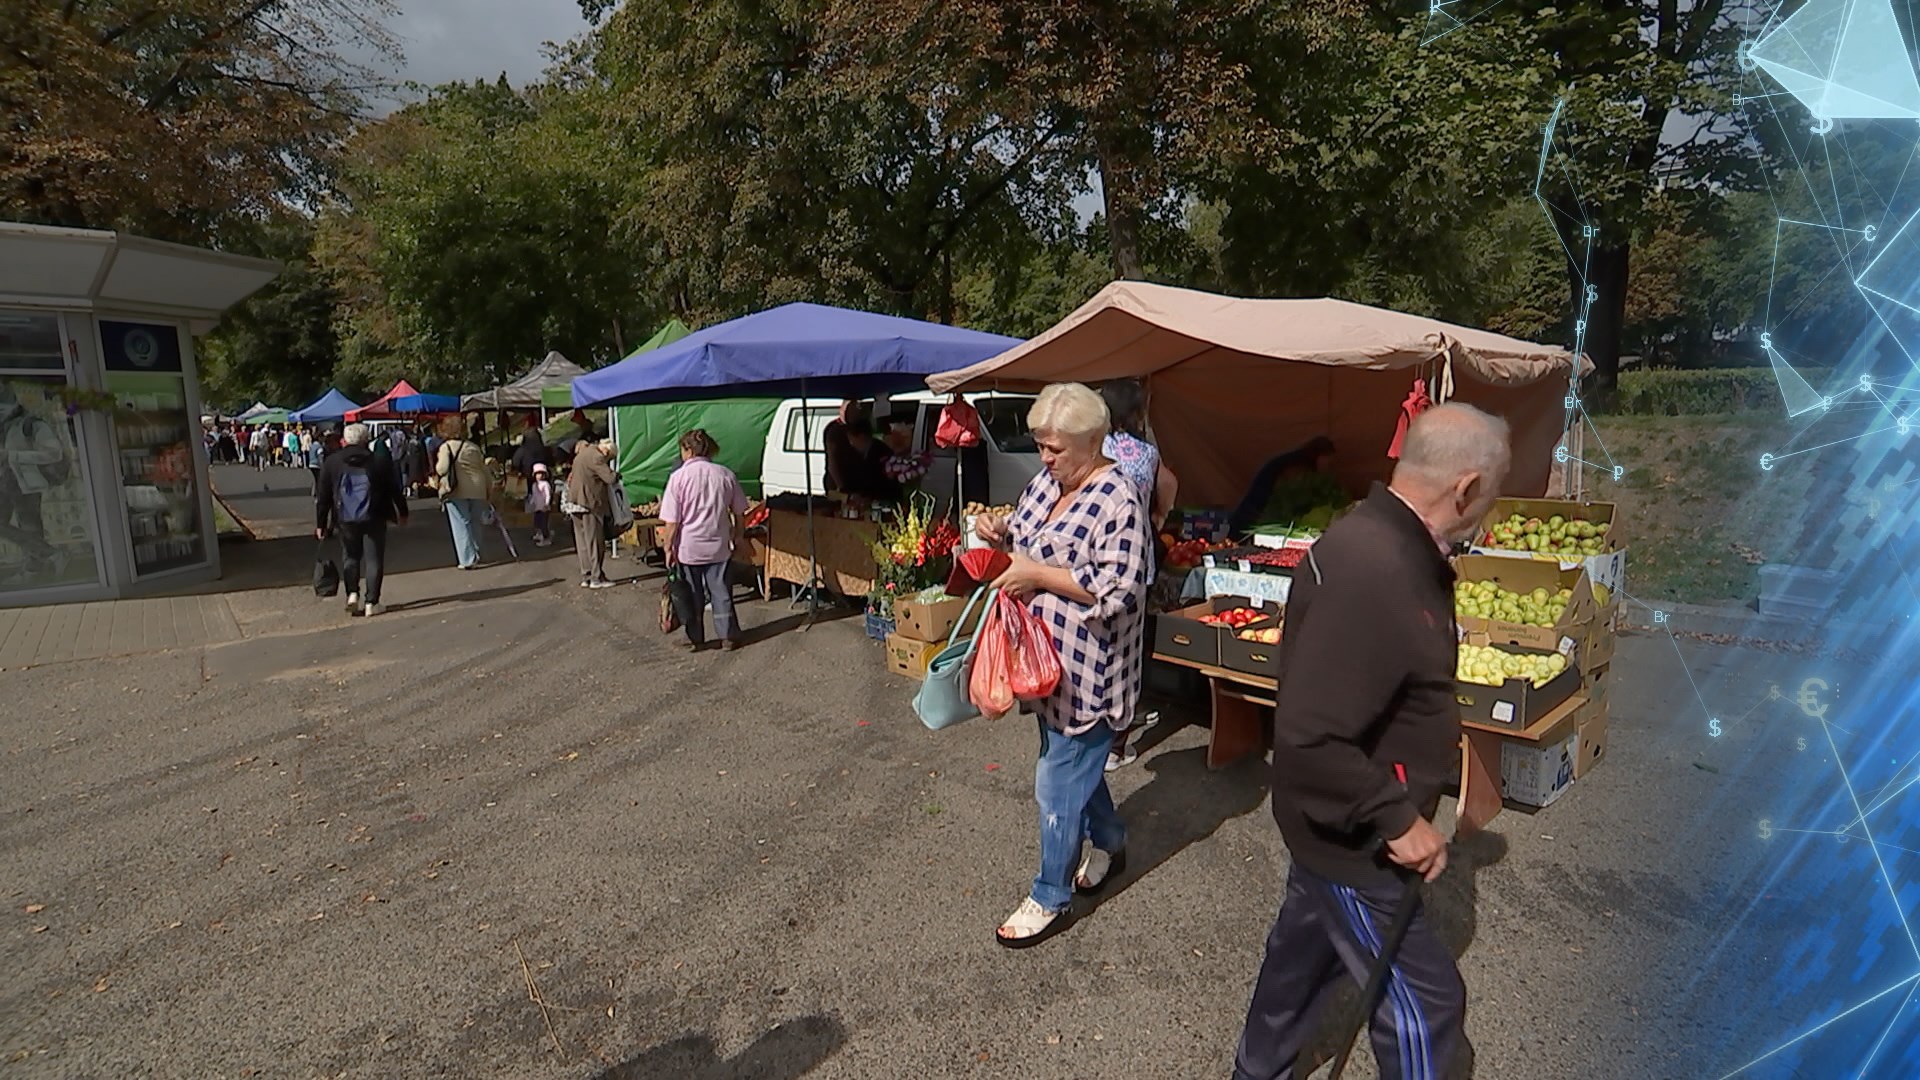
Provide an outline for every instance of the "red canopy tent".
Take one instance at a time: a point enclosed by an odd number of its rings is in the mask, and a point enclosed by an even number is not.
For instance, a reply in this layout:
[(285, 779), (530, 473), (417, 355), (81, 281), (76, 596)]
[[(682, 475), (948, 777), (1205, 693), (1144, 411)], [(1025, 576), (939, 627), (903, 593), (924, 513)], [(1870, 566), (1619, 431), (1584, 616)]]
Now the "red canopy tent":
[(394, 411), (391, 406), (394, 399), (413, 395), (420, 393), (408, 381), (401, 379), (391, 389), (379, 398), (358, 409), (347, 412), (345, 416), (346, 422), (351, 423), (369, 420), (389, 420), (401, 418), (404, 414)]

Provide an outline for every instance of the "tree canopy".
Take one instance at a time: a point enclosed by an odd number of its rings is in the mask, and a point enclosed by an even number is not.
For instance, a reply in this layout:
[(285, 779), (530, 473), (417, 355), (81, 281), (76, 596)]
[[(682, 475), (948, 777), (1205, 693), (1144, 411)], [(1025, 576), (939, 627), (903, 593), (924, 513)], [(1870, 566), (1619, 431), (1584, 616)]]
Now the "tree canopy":
[[(328, 383), (367, 393), (403, 376), (436, 390), (473, 390), (505, 380), (552, 348), (589, 365), (617, 358), (671, 315), (696, 326), (802, 298), (1031, 335), (1120, 275), (1249, 295), (1336, 295), (1570, 344), (1579, 316), (1604, 389), (1621, 354), (1706, 358), (1758, 318), (1790, 338), (1850, 303), (1844, 275), (1778, 271), (1774, 219), (1815, 197), (1782, 182), (1797, 150), (1756, 111), (1731, 104), (1744, 0), (1606, 0), (1580, 5), (1510, 0), (1440, 41), (1425, 41), (1425, 11), (1375, 0), (1070, 2), (1011, 0), (581, 0), (593, 29), (553, 48), (550, 70), (527, 86), (487, 80), (427, 88), (417, 102), (378, 118), (361, 114), (372, 77), (342, 60), (342, 48), (392, 49), (380, 27), (387, 0), (23, 0), (0, 14), (0, 217), (136, 230), (280, 257), (289, 273), (229, 318), (208, 344), (209, 384), (235, 399), (299, 397)], [(1898, 146), (1861, 140), (1847, 166), (1868, 178), (1799, 213), (1883, 213), (1905, 163)], [(1807, 231), (1779, 236), (1780, 249), (1825, 270), (1833, 237)], [(1559, 114), (1543, 169), (1542, 127)]]

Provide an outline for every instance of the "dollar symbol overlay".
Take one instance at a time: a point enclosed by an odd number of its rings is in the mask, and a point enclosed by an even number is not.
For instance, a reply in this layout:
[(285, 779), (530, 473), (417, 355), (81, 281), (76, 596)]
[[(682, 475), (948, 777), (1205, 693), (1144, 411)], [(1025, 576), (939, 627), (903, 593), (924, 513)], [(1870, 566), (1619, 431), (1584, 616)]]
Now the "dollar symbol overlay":
[(1762, 819), (1759, 823), (1759, 834), (1761, 839), (1766, 840), (1772, 838), (1773, 830), (1769, 819)]

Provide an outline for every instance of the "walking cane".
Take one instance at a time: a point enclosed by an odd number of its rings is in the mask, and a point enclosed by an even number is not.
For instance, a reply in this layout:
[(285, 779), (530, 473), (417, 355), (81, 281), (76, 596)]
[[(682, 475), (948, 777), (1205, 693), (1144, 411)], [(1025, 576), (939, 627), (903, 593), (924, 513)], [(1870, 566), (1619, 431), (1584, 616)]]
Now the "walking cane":
[[(1343, 1039), (1327, 1080), (1340, 1080), (1362, 1028), (1367, 1025), (1392, 966), (1393, 959), (1407, 932), (1418, 905), (1420, 876), (1396, 865), (1396, 870), (1405, 887), (1362, 991), (1361, 1007), (1358, 1017)], [(1405, 767), (1397, 762), (1394, 768), (1402, 784), (1406, 784)]]

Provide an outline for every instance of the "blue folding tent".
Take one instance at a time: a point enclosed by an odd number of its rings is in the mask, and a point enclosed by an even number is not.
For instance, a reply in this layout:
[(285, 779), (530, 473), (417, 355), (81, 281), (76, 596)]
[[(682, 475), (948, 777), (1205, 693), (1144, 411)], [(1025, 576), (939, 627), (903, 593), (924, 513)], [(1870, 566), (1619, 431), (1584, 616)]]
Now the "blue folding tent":
[(1018, 339), (906, 318), (807, 303), (793, 303), (713, 326), (574, 379), (571, 390), (575, 408), (697, 400), (735, 396), (774, 397), (864, 397), (922, 388), (927, 377), (993, 357), (1020, 343)]
[(387, 405), (392, 412), (408, 414), (458, 413), (461, 408), (461, 400), (458, 396), (426, 393), (418, 393), (394, 397), (388, 400)]
[(289, 414), (289, 420), (298, 423), (305, 423), (342, 420), (348, 412), (360, 407), (336, 389), (330, 388), (326, 394), (304, 407)]
[[(571, 390), (575, 408), (701, 400), (722, 397), (867, 397), (922, 388), (928, 376), (964, 367), (1000, 354), (1020, 344), (1018, 339), (918, 320), (808, 303), (793, 303), (720, 324), (574, 379)], [(814, 613), (819, 584), (812, 506), (809, 498), (809, 626)], [(803, 425), (807, 440), (803, 448), (811, 475), (811, 425)]]

